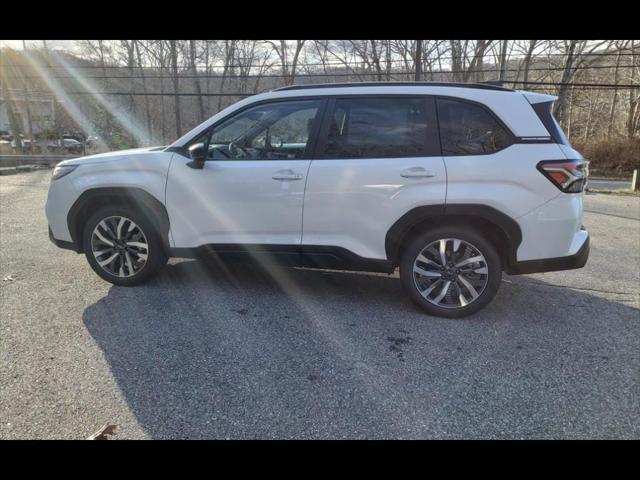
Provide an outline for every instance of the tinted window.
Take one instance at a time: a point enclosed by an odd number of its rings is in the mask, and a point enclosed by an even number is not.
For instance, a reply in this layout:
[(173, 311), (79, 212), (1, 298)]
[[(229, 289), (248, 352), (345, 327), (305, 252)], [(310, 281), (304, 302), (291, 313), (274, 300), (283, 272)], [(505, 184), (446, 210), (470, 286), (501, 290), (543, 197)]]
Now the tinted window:
[(435, 121), (433, 98), (376, 98), (336, 99), (335, 107), (331, 116), (326, 145), (324, 149), (324, 158), (375, 158), (437, 155), (439, 150)]
[(283, 159), (296, 159), (304, 157), (309, 135), (320, 104), (320, 100), (303, 100), (262, 104), (245, 110), (224, 121), (214, 128), (209, 141), (209, 159), (254, 160)]
[(570, 146), (570, 143), (556, 120), (552, 114), (552, 108), (553, 102), (544, 102), (533, 104), (532, 107), (540, 119), (555, 142), (558, 143)]
[(511, 136), (486, 109), (480, 106), (465, 102), (446, 99), (437, 99), (442, 149), (443, 155), (463, 155), (490, 154), (507, 147), (513, 142)]

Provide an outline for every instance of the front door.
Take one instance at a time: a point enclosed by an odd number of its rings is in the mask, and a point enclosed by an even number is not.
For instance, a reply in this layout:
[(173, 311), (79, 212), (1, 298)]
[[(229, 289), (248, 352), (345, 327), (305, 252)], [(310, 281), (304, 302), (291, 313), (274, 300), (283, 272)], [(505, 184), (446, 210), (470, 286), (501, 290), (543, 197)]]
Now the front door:
[(310, 163), (311, 133), (317, 118), (321, 101), (316, 99), (264, 103), (248, 107), (224, 120), (192, 143), (203, 142), (208, 149), (208, 158), (202, 170), (188, 167), (190, 159), (176, 153), (172, 161), (167, 182), (166, 201), (174, 246), (178, 248), (191, 248), (211, 244), (276, 245), (300, 245), (302, 232), (302, 215), (305, 184)]

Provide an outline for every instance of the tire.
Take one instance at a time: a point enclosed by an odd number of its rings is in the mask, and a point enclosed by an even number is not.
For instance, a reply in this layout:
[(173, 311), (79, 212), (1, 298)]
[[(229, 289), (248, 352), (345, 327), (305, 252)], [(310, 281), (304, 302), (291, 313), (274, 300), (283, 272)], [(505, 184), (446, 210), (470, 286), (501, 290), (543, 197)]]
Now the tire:
[[(491, 242), (472, 228), (465, 226), (445, 226), (435, 228), (419, 235), (411, 241), (402, 254), (400, 264), (400, 275), (403, 286), (413, 301), (430, 315), (449, 318), (461, 318), (477, 312), (489, 304), (496, 294), (501, 283), (502, 269), (500, 258)], [(442, 267), (441, 245), (444, 240), (446, 266)], [(483, 260), (469, 262), (468, 259), (479, 259)], [(414, 266), (418, 271), (414, 273)]]
[[(124, 286), (133, 286), (143, 283), (156, 274), (163, 268), (167, 261), (167, 257), (159, 234), (147, 217), (137, 210), (127, 206), (105, 206), (94, 213), (85, 224), (83, 231), (83, 247), (87, 260), (94, 271), (103, 279), (115, 285)], [(112, 261), (108, 261), (114, 254), (118, 254)], [(120, 219), (124, 220), (119, 230)], [(99, 263), (109, 262), (101, 267)], [(107, 244), (111, 243), (113, 247)]]

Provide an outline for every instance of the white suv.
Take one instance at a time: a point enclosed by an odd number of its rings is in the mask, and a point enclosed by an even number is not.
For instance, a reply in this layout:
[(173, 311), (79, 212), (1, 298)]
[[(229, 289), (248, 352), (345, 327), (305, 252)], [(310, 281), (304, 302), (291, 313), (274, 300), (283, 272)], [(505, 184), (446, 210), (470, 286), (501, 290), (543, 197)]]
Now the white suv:
[(196, 256), (207, 251), (223, 259), (249, 259), (260, 262), (279, 261), (288, 265), (334, 269), (391, 272), (399, 266), (401, 280), (411, 298), (430, 314), (456, 318), (476, 312), (488, 304), (499, 289), (502, 271), (517, 274), (584, 267), (589, 253), (589, 235), (582, 225), (582, 197), (587, 175), (586, 163), (568, 142), (550, 112), (555, 97), (482, 84), (424, 83), (360, 83), (287, 87), (247, 98), (218, 113), (167, 147), (121, 151), (60, 162), (53, 174), (46, 209), (53, 243), (84, 254), (99, 277), (118, 285), (137, 285), (157, 272), (171, 256)]

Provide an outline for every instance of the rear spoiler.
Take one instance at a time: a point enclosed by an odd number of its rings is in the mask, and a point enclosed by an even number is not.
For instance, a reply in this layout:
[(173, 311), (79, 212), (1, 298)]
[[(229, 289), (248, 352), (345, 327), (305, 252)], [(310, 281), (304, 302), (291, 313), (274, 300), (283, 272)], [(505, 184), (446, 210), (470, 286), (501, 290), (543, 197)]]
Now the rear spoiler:
[(519, 91), (519, 93), (522, 93), (529, 102), (531, 104), (544, 103), (551, 102), (555, 102), (558, 98), (557, 96), (525, 91)]

